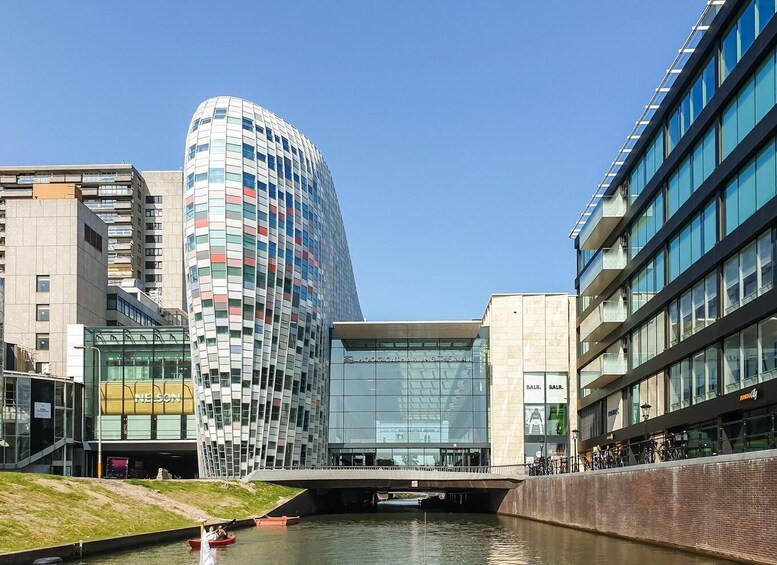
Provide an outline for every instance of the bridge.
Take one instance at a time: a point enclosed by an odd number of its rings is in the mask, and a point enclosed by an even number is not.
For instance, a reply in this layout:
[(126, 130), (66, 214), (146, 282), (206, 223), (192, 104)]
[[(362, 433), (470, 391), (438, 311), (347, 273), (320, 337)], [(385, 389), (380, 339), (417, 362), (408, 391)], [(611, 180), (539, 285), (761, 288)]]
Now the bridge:
[(249, 481), (260, 481), (312, 489), (355, 489), (388, 491), (423, 491), (427, 490), (462, 491), (506, 490), (514, 488), (520, 484), (528, 474), (526, 465), (508, 465), (503, 466), (451, 467), (412, 466), (408, 467), (325, 466), (260, 469), (248, 475), (244, 480)]

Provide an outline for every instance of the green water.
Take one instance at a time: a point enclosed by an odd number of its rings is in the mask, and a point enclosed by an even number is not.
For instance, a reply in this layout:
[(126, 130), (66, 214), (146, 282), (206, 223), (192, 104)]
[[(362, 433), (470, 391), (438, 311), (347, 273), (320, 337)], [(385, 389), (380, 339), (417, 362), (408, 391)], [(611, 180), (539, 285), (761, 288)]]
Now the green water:
[[(630, 565), (689, 563), (696, 565), (728, 562), (521, 519), (494, 515), (430, 512), (425, 516), (421, 510), (382, 513), (327, 515), (304, 518), (300, 524), (286, 528), (254, 528), (235, 531), (238, 541), (231, 546), (215, 549), (217, 565), (267, 564), (278, 565), (319, 564), (323, 565), (358, 564), (468, 564), (611, 564)], [(82, 565), (148, 565), (154, 563), (197, 565), (200, 553), (190, 550), (185, 540), (138, 550), (85, 559)]]

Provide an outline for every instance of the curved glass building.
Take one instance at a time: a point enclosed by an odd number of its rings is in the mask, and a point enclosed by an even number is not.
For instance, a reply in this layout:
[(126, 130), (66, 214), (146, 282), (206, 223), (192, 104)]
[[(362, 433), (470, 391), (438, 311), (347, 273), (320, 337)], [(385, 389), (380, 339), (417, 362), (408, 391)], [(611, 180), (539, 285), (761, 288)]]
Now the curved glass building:
[(184, 179), (185, 260), (198, 435), (200, 477), (241, 477), (259, 468), (326, 462), (329, 330), (334, 320), (360, 320), (361, 314), (344, 227), (331, 175), (320, 151), (292, 125), (260, 106), (238, 98), (216, 96), (201, 103), (193, 116), (186, 141)]

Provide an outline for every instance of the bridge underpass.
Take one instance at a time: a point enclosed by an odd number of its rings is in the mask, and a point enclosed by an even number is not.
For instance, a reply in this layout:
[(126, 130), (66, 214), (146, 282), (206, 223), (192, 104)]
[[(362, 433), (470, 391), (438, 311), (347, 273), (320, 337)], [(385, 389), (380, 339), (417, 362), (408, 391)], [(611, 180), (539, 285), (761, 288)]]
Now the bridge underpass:
[[(503, 468), (478, 467), (474, 468), (430, 468), (330, 467), (295, 469), (271, 469), (257, 470), (243, 480), (268, 482), (307, 489), (307, 493), (298, 502), (304, 501), (311, 507), (299, 510), (303, 514), (373, 510), (379, 494), (404, 493), (443, 493), (442, 497), (428, 498), (422, 502), (422, 507), (475, 512), (494, 512), (509, 491), (517, 486), (525, 479), (524, 466), (511, 466)], [(278, 513), (290, 513), (293, 509), (281, 508)]]

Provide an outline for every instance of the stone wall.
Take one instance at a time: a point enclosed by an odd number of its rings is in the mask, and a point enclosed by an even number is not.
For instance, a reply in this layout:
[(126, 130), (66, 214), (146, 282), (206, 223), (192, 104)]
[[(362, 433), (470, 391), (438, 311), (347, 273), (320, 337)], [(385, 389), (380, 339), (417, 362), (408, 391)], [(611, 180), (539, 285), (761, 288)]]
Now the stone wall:
[(774, 536), (777, 531), (777, 450), (723, 456), (714, 458), (545, 477), (531, 477), (494, 504), (497, 513), (515, 516), (704, 553), (758, 563), (777, 563), (777, 541)]

